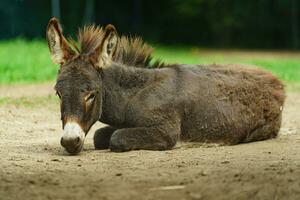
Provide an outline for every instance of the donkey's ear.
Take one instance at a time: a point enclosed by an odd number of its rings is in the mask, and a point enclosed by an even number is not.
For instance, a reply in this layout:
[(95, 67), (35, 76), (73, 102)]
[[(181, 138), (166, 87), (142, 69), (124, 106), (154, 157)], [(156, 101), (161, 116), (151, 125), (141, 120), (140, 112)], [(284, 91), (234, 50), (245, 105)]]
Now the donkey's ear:
[(63, 64), (73, 57), (76, 54), (72, 49), (63, 35), (62, 29), (58, 20), (58, 19), (54, 18), (54, 17), (50, 19), (50, 20), (47, 27), (46, 36), (51, 56), (53, 62), (57, 64)]
[(110, 24), (106, 26), (104, 30), (104, 35), (103, 40), (100, 46), (96, 48), (95, 53), (94, 55), (98, 57), (96, 58), (97, 66), (97, 67), (102, 68), (108, 67), (111, 63), (112, 61), (112, 57), (114, 56), (116, 49), (118, 41), (118, 35), (116, 30), (114, 26)]

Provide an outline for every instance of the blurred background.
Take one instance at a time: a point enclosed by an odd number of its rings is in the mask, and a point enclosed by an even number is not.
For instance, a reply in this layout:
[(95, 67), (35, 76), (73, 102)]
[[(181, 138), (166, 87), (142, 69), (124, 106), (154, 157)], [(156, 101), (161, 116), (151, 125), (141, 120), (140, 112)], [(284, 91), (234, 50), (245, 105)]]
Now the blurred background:
[(65, 34), (75, 36), (79, 27), (89, 24), (105, 25), (109, 23), (114, 24), (120, 34), (131, 35), (138, 35), (154, 46), (156, 50), (154, 55), (166, 62), (175, 62), (196, 64), (217, 62), (228, 63), (243, 63), (262, 66), (272, 71), (286, 81), (291, 82), (297, 82), (300, 76), (300, 64), (298, 51), (300, 47), (300, 2), (296, 0), (186, 0), (165, 0), (161, 1), (149, 0), (125, 0), (121, 1), (113, 0), (106, 1), (98, 0), (1, 0), (0, 5), (0, 57), (0, 83), (45, 81), (54, 79), (57, 67), (53, 67), (44, 41), (46, 25), (51, 16), (57, 16), (61, 21)]
[(120, 33), (138, 35), (142, 35), (146, 40), (158, 42), (162, 44), (166, 44), (197, 45), (209, 47), (223, 47), (262, 48), (299, 49), (299, 14), (300, 2), (296, 0), (204, 0), (166, 0), (162, 1), (148, 0), (110, 0), (108, 1), (94, 0), (1, 0), (0, 6), (1, 24), (0, 35), (1, 39), (13, 38), (21, 36), (27, 38), (44, 38), (45, 32), (45, 27), (51, 15), (61, 19), (66, 32), (71, 34), (75, 33), (79, 26), (94, 23), (104, 25), (111, 23), (116, 25)]

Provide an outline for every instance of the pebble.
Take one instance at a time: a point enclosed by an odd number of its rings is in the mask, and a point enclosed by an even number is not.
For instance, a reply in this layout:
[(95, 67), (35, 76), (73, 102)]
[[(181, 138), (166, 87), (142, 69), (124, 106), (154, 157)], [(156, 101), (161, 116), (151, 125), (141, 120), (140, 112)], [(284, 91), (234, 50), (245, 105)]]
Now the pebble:
[(55, 158), (53, 159), (50, 160), (52, 161), (61, 162), (61, 159)]
[(231, 162), (228, 161), (222, 161), (221, 164), (227, 164)]
[(207, 176), (209, 174), (207, 172), (203, 171), (199, 174), (202, 176)]
[(196, 200), (197, 199), (201, 199), (202, 197), (202, 195), (197, 193), (191, 193), (189, 194), (191, 198)]

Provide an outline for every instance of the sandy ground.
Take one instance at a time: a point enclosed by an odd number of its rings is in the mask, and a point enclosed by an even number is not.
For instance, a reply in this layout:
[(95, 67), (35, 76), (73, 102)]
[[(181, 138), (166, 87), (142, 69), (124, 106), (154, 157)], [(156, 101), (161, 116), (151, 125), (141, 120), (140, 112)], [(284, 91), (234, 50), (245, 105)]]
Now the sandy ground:
[[(0, 200), (17, 199), (26, 199), (30, 200), (39, 199), (118, 199), (122, 200), (137, 199), (270, 199), (300, 199), (300, 93), (290, 92), (288, 96), (284, 110), (282, 129), (278, 138), (271, 140), (233, 146), (223, 146), (180, 143), (174, 150), (166, 151), (135, 151), (123, 153), (114, 153), (105, 150), (99, 151), (93, 150), (92, 137), (94, 130), (104, 125), (99, 123), (94, 126), (87, 138), (84, 151), (78, 156), (68, 156), (60, 146), (59, 141), (61, 133), (60, 113), (58, 104), (54, 102), (48, 104), (38, 103), (33, 106), (9, 103), (0, 105)], [(0, 97), (15, 98), (25, 97), (30, 98), (53, 95), (52, 85), (46, 84), (37, 85), (0, 87)]]

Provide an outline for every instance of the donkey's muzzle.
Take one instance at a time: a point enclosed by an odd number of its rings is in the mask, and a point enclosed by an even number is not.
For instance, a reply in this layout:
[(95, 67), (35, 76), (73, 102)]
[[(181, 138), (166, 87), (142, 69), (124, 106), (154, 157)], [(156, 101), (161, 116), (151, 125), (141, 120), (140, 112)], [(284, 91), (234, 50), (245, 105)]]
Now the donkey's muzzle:
[(74, 139), (66, 139), (62, 137), (60, 142), (61, 144), (65, 149), (68, 153), (73, 154), (77, 154), (81, 151), (83, 146), (84, 140), (80, 140), (82, 139), (79, 137), (78, 137)]
[(71, 154), (75, 154), (79, 153), (82, 149), (84, 141), (85, 135), (85, 134), (81, 128), (77, 123), (73, 122), (67, 122), (64, 128), (64, 133), (61, 139), (61, 145), (65, 148), (67, 152)]

